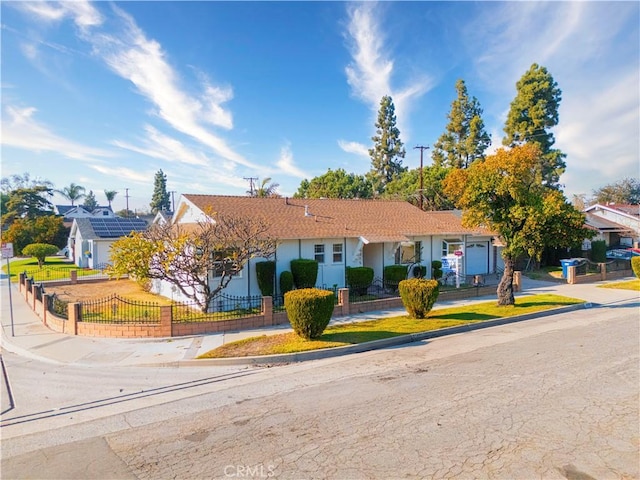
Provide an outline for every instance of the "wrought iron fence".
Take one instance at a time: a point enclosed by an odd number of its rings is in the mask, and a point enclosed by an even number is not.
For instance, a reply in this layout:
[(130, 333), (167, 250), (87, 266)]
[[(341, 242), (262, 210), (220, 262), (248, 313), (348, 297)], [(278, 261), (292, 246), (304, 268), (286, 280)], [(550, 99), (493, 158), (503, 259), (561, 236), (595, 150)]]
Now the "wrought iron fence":
[(61, 299), (54, 293), (50, 298), (49, 304), (47, 306), (48, 311), (64, 319), (68, 319), (68, 302)]
[(172, 305), (172, 316), (173, 322), (196, 322), (215, 321), (231, 319), (255, 315), (260, 315), (262, 312), (262, 296), (235, 296), (219, 295), (211, 301), (206, 312), (203, 309), (202, 305), (196, 302), (184, 303), (176, 303)]
[(607, 273), (610, 272), (625, 270), (631, 270), (631, 259), (615, 259), (605, 263)]
[(81, 321), (85, 322), (100, 323), (160, 323), (160, 304), (153, 302), (138, 302), (122, 298), (115, 294), (103, 299), (80, 302), (81, 314)]
[(67, 268), (63, 268), (50, 266), (46, 266), (42, 268), (26, 270), (24, 271), (25, 275), (33, 279), (34, 282), (39, 282), (57, 280), (62, 280), (70, 278), (70, 270)]
[(370, 284), (364, 285), (355, 285), (353, 284), (349, 285), (349, 299), (350, 303), (364, 302), (384, 298), (389, 298), (398, 296), (397, 291), (397, 284), (385, 284), (381, 278), (375, 278)]
[(576, 265), (576, 275), (584, 275), (596, 273), (600, 273), (600, 269), (599, 264), (592, 261), (588, 259), (579, 259)]

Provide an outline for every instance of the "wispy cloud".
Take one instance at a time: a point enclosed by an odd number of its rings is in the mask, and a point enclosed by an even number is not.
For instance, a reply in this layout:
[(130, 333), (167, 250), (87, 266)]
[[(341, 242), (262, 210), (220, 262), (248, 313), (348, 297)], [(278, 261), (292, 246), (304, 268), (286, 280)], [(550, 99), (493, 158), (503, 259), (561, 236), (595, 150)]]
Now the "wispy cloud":
[(208, 157), (201, 152), (195, 151), (189, 148), (178, 140), (162, 133), (152, 126), (148, 125), (144, 128), (146, 136), (142, 141), (143, 146), (134, 145), (130, 143), (115, 139), (112, 143), (116, 146), (154, 158), (165, 160), (171, 162), (179, 162), (187, 164), (205, 166), (209, 165), (211, 161)]
[(408, 129), (408, 118), (412, 103), (432, 87), (433, 81), (425, 74), (413, 79), (409, 80), (409, 84), (402, 88), (393, 88), (392, 83), (392, 78), (394, 67), (394, 62), (389, 53), (385, 51), (384, 38), (384, 33), (380, 27), (379, 21), (378, 6), (373, 1), (348, 7), (349, 22), (347, 30), (349, 45), (352, 61), (345, 69), (347, 80), (354, 96), (368, 104), (374, 114), (378, 111), (381, 98), (386, 95), (392, 96), (396, 110), (397, 124), (402, 133)]
[(310, 176), (300, 169), (294, 164), (294, 160), (293, 155), (290, 144), (287, 144), (282, 147), (280, 152), (280, 156), (276, 164), (281, 169), (282, 173), (295, 177), (302, 179), (310, 177)]
[(338, 144), (340, 148), (344, 151), (348, 153), (352, 153), (360, 156), (369, 157), (368, 147), (363, 144), (357, 142), (341, 140), (338, 140)]
[(75, 0), (73, 1), (47, 2), (38, 1), (30, 2), (15, 2), (14, 6), (43, 21), (60, 21), (66, 18), (71, 18), (78, 27), (83, 30), (99, 25), (104, 21), (99, 11), (92, 6), (90, 2), (83, 0)]
[(206, 123), (229, 130), (233, 125), (231, 113), (222, 106), (232, 98), (232, 90), (228, 87), (219, 87), (206, 83), (199, 97), (191, 96), (180, 87), (178, 75), (166, 59), (166, 55), (159, 43), (147, 38), (131, 17), (123, 11), (114, 6), (114, 10), (121, 23), (121, 30), (116, 34), (104, 34), (96, 36), (89, 36), (85, 38), (92, 43), (95, 53), (99, 55), (115, 73), (132, 82), (143, 96), (147, 98), (156, 108), (156, 114), (176, 130), (193, 138), (205, 145), (224, 158), (247, 167), (255, 167), (249, 161), (229, 147), (225, 141), (206, 127)]
[(125, 167), (109, 165), (111, 166), (99, 165), (91, 165), (91, 168), (102, 174), (107, 175), (113, 180), (118, 179), (129, 182), (133, 182), (141, 184), (148, 184), (150, 180), (154, 176), (155, 172), (151, 171), (140, 172), (139, 170), (133, 170)]
[(35, 152), (49, 151), (57, 153), (71, 159), (85, 161), (95, 161), (101, 158), (106, 158), (115, 156), (111, 152), (84, 145), (57, 135), (46, 126), (38, 122), (33, 117), (37, 110), (33, 107), (21, 108), (9, 105), (5, 107), (2, 124), (2, 144)]

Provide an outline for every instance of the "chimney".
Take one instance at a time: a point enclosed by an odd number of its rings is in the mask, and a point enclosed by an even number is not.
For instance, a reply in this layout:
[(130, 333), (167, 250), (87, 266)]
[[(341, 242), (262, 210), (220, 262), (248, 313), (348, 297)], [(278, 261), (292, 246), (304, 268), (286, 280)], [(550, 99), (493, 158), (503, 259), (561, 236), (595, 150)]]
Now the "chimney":
[(309, 212), (309, 208), (308, 205), (305, 205), (305, 209), (304, 216), (307, 217), (309, 217), (313, 215)]
[(288, 198), (289, 197), (285, 196), (285, 205), (289, 205)]

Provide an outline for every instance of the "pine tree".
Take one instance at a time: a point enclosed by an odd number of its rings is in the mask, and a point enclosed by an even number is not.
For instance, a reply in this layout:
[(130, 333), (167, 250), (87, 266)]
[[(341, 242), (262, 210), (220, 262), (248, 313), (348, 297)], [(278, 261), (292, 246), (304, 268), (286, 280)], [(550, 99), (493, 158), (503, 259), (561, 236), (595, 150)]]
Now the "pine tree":
[(558, 110), (562, 92), (547, 69), (534, 63), (516, 84), (517, 94), (512, 102), (504, 130), (506, 134), (502, 144), (512, 147), (526, 143), (532, 143), (537, 145), (542, 153), (541, 162), (543, 181), (546, 185), (555, 188), (559, 188), (559, 179), (566, 167), (564, 159), (566, 155), (559, 150), (551, 148), (555, 142), (554, 135), (548, 130), (558, 124), (559, 118)]
[(83, 205), (84, 208), (90, 212), (94, 210), (94, 209), (98, 207), (98, 203), (92, 190), (89, 190), (89, 192), (86, 196)]
[(383, 96), (380, 103), (380, 107), (376, 124), (376, 135), (372, 137), (374, 144), (373, 148), (368, 150), (372, 161), (372, 168), (367, 176), (374, 187), (374, 191), (378, 194), (382, 193), (387, 183), (391, 181), (406, 170), (402, 165), (402, 160), (405, 156), (405, 150), (400, 139), (400, 132), (396, 125), (395, 107), (391, 96)]
[(460, 79), (456, 83), (457, 98), (452, 103), (450, 113), (446, 116), (449, 120), (445, 131), (434, 145), (432, 156), (435, 165), (458, 168), (468, 168), (475, 160), (484, 159), (484, 153), (491, 143), (490, 135), (486, 132), (482, 115), (483, 111), (476, 97), (469, 98), (465, 82)]
[(154, 214), (160, 211), (171, 211), (170, 202), (170, 196), (167, 190), (166, 184), (167, 180), (166, 176), (161, 169), (155, 174), (154, 181), (154, 190), (151, 203), (150, 202), (151, 209)]

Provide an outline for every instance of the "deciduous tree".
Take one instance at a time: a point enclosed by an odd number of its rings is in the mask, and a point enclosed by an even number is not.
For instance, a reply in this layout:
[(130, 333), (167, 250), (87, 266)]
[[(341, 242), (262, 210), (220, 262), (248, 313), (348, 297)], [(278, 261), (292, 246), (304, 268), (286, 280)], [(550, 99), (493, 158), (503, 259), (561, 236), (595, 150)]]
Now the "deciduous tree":
[(631, 204), (640, 204), (640, 179), (637, 178), (627, 177), (611, 184), (608, 184), (600, 188), (593, 191), (593, 203), (607, 204), (608, 203)]
[[(423, 167), (423, 188), (422, 192), (423, 202), (423, 210), (449, 210), (454, 208), (453, 202), (442, 192), (442, 182), (451, 169), (442, 166), (434, 165)], [(388, 184), (382, 197), (405, 200), (417, 206), (419, 205), (419, 195), (421, 194), (419, 190), (419, 169), (415, 169), (405, 172)]]
[(14, 246), (14, 251), (21, 253), (25, 246), (32, 243), (43, 243), (56, 245), (59, 249), (66, 245), (69, 234), (69, 228), (64, 226), (63, 217), (52, 215), (47, 215), (34, 218), (21, 218), (14, 220), (2, 236), (4, 242), (12, 242)]
[(478, 101), (475, 97), (470, 98), (464, 81), (460, 79), (456, 83), (457, 98), (452, 102), (451, 109), (447, 117), (449, 121), (445, 131), (434, 145), (432, 156), (435, 165), (459, 168), (467, 168), (472, 162), (484, 158), (484, 153), (491, 143), (490, 135), (485, 131), (484, 122), (482, 118), (482, 110)]
[(22, 250), (23, 255), (28, 256), (34, 257), (37, 259), (39, 268), (43, 267), (46, 257), (53, 255), (57, 253), (59, 249), (56, 245), (47, 244), (43, 243), (33, 243), (25, 246)]
[(341, 168), (334, 171), (330, 169), (324, 174), (314, 178), (309, 181), (304, 179), (294, 196), (298, 198), (340, 198), (344, 199), (365, 198), (371, 198), (373, 193), (372, 184), (363, 176), (347, 172)]
[(545, 247), (572, 247), (591, 237), (593, 233), (584, 226), (585, 217), (566, 200), (561, 192), (543, 184), (540, 157), (542, 153), (536, 144), (526, 144), (509, 150), (501, 149), (482, 162), (476, 162), (467, 169), (454, 169), (444, 181), (444, 192), (454, 199), (456, 206), (463, 209), (462, 224), (469, 227), (484, 226), (499, 235), (505, 244), (502, 254), (505, 266), (504, 273), (497, 290), (499, 305), (511, 305), (515, 303), (513, 292), (513, 280), (514, 264), (519, 257), (525, 254), (539, 260)]
[(559, 121), (559, 107), (561, 99), (561, 90), (547, 69), (534, 63), (516, 84), (517, 94), (511, 104), (504, 130), (506, 134), (502, 144), (509, 146), (520, 145), (524, 143), (531, 143), (537, 145), (541, 153), (540, 158), (542, 179), (544, 184), (550, 187), (559, 188), (559, 179), (566, 167), (564, 159), (566, 155), (559, 150), (552, 148), (555, 142), (554, 136), (550, 129), (557, 125)]
[(155, 279), (163, 280), (174, 286), (186, 297), (196, 302), (203, 311), (207, 311), (212, 301), (244, 267), (251, 258), (271, 258), (275, 253), (277, 241), (269, 233), (269, 223), (263, 220), (210, 213), (207, 218), (188, 228), (178, 225), (154, 225), (146, 232), (136, 232), (115, 242), (111, 248), (111, 256), (113, 263), (109, 270), (109, 275), (116, 276), (130, 274), (140, 281)]
[(376, 125), (376, 135), (372, 137), (374, 144), (373, 148), (368, 150), (372, 163), (372, 168), (368, 175), (369, 180), (373, 183), (374, 192), (378, 194), (383, 193), (385, 185), (407, 169), (402, 166), (402, 160), (405, 156), (405, 150), (400, 139), (400, 132), (396, 124), (395, 107), (391, 96), (383, 96), (381, 100)]

